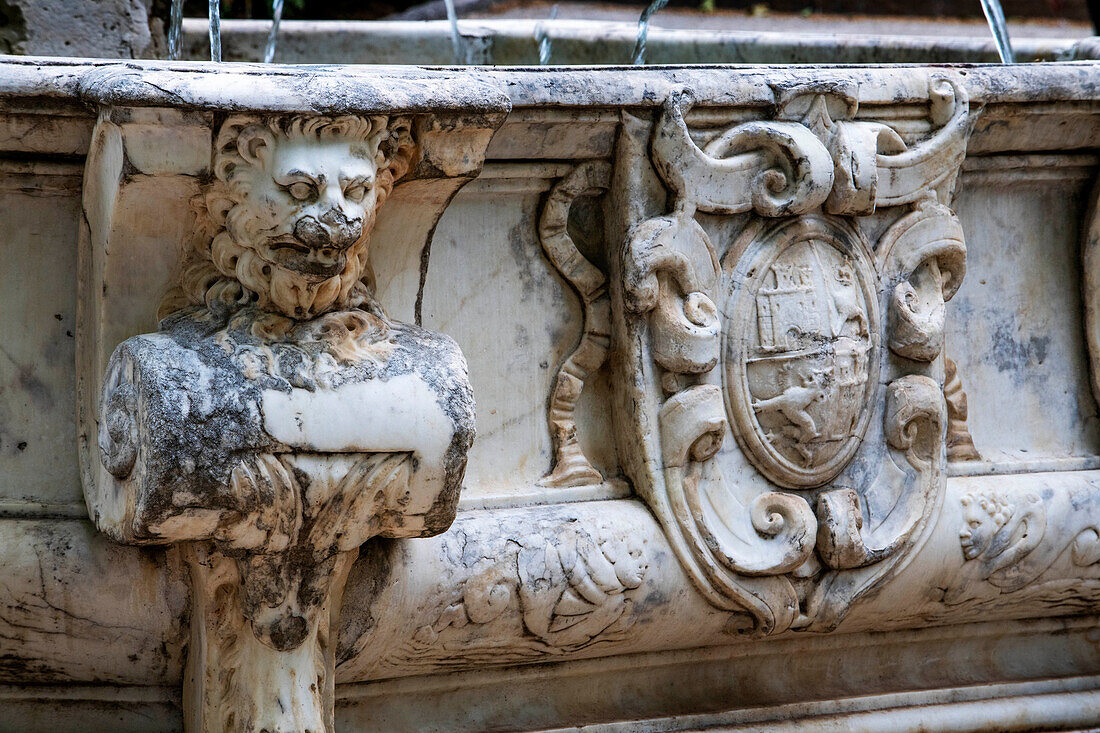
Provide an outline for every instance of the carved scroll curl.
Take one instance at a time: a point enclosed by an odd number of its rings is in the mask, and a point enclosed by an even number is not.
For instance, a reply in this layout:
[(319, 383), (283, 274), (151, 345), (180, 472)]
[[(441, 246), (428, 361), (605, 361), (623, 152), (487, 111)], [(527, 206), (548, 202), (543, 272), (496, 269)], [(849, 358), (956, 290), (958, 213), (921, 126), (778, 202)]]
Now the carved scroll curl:
[(885, 420), (886, 440), (891, 447), (904, 453), (911, 465), (918, 470), (924, 470), (930, 462), (937, 460), (942, 449), (946, 420), (946, 408), (940, 386), (931, 378), (919, 375), (908, 375), (892, 382), (887, 391)]
[(833, 165), (829, 152), (811, 131), (799, 124), (788, 122), (749, 122), (730, 129), (713, 140), (702, 150), (692, 141), (684, 117), (693, 104), (690, 92), (672, 93), (666, 100), (654, 132), (651, 147), (653, 163), (667, 185), (683, 200), (703, 211), (731, 214), (754, 210), (764, 216), (780, 216), (807, 212), (820, 205), (828, 196), (833, 184)]
[(666, 369), (676, 373), (692, 374), (705, 373), (718, 363), (720, 325), (712, 294), (717, 277), (718, 263), (707, 235), (693, 218), (682, 213), (648, 220), (638, 227), (629, 244), (629, 264), (625, 269), (626, 280), (624, 290), (631, 308), (639, 313), (651, 312), (653, 358)]
[[(902, 522), (884, 522), (875, 528), (867, 527), (858, 493), (848, 487), (824, 492), (818, 499), (818, 552), (825, 564), (836, 569), (859, 568), (879, 561), (893, 554), (908, 541), (915, 528), (925, 519), (925, 510), (931, 505), (937, 482), (923, 481), (922, 485), (902, 496), (902, 505), (894, 508)], [(924, 472), (942, 449), (946, 409), (939, 386), (932, 379), (917, 375), (909, 375), (894, 381), (888, 386), (885, 422), (887, 443), (893, 448), (902, 452), (913, 467)]]
[(879, 271), (891, 292), (888, 313), (889, 348), (899, 355), (915, 361), (929, 362), (935, 359), (943, 350), (946, 304), (960, 288), (966, 269), (966, 249), (961, 224), (949, 208), (926, 198), (914, 211), (901, 218), (882, 236), (876, 249)]
[(674, 395), (662, 406), (659, 419), (662, 439), (662, 457), (666, 468), (682, 468), (693, 462), (701, 462), (709, 459), (720, 449), (728, 428), (721, 391), (716, 385), (699, 385), (684, 390)]
[(946, 78), (932, 78), (929, 83), (930, 117), (933, 123), (941, 123), (942, 127), (930, 138), (911, 148), (907, 147), (898, 135), (885, 125), (878, 125), (880, 132), (876, 139), (878, 144), (876, 205), (884, 207), (912, 203), (926, 196), (928, 191), (952, 186), (965, 156), (967, 141), (975, 119), (971, 114), (969, 96), (964, 87)]

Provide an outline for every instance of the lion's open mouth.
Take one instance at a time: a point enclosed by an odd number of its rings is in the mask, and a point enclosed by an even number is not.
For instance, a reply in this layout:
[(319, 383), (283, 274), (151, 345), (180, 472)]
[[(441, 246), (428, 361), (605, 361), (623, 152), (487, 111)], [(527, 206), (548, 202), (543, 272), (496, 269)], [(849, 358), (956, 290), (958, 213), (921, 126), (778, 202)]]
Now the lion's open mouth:
[(290, 249), (305, 255), (309, 255), (312, 251), (310, 247), (298, 241), (289, 239), (283, 239), (285, 240), (270, 242), (270, 248), (274, 251), (285, 249)]
[(273, 263), (311, 279), (322, 280), (338, 275), (344, 270), (347, 264), (347, 258), (344, 250), (331, 247), (313, 248), (294, 237), (285, 237), (267, 242), (268, 259)]

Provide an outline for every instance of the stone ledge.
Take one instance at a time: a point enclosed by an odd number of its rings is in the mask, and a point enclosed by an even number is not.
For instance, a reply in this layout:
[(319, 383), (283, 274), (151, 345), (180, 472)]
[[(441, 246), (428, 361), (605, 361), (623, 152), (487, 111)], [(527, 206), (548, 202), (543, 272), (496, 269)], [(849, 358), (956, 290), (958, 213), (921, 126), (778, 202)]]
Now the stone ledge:
[[(738, 633), (748, 624), (743, 614), (719, 612), (695, 593), (650, 514), (635, 499), (460, 512), (453, 529), (441, 537), (411, 541), (376, 540), (366, 545), (348, 580), (338, 652), (338, 678), (342, 683), (500, 666), (588, 658), (628, 659), (625, 655), (715, 645), (711, 654), (768, 654), (794, 643), (838, 648), (923, 633), (912, 628), (939, 626), (932, 634), (971, 634), (958, 625), (988, 622), (997, 633), (1028, 628), (1025, 619), (1049, 618), (1053, 628), (1084, 623), (1073, 614), (1089, 614), (1100, 599), (1100, 578), (1080, 579), (1088, 569), (1068, 565), (1068, 556), (1039, 572), (1038, 580), (1013, 590), (994, 579), (982, 581), (980, 561), (964, 562), (958, 541), (965, 495), (995, 489), (1023, 501), (1029, 490), (1053, 491), (1048, 520), (1065, 522), (1058, 503), (1078, 496), (1100, 478), (1097, 472), (951, 478), (940, 522), (925, 546), (893, 583), (894, 590), (860, 602), (835, 634), (786, 633), (770, 641), (751, 641)], [(0, 520), (0, 560), (9, 573), (0, 607), (12, 609), (0, 621), (4, 635), (22, 638), (20, 649), (9, 651), (0, 679), (7, 682), (69, 683), (107, 681), (122, 684), (174, 684), (179, 680), (186, 629), (186, 588), (172, 552), (116, 546), (95, 532), (87, 521)], [(522, 556), (517, 569), (517, 553), (546, 550), (578, 552), (586, 564), (607, 557), (636, 568), (583, 625), (566, 634), (536, 625), (540, 609), (553, 615), (555, 594), (544, 601), (526, 591)], [(508, 598), (489, 617), (472, 610), (499, 585)], [(1097, 510), (1082, 506), (1075, 522), (1087, 525)], [(1061, 554), (1059, 547), (1039, 545), (1033, 557)], [(633, 545), (641, 548), (633, 560), (618, 551)], [(60, 628), (71, 640), (61, 647), (53, 643)], [(122, 608), (106, 601), (117, 593), (128, 599)], [(94, 586), (81, 582), (90, 572), (99, 579)], [(937, 600), (936, 587), (950, 591)], [(1051, 542), (1063, 535), (1051, 530)]]

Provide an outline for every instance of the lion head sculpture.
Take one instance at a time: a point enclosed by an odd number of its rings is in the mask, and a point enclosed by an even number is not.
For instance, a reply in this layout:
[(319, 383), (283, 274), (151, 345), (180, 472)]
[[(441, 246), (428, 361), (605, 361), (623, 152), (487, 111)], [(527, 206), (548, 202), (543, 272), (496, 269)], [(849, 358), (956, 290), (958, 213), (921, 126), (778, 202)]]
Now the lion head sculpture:
[(215, 180), (200, 198), (197, 207), (206, 214), (204, 225), (183, 258), (178, 287), (166, 296), (160, 308), (161, 318), (188, 305), (237, 310), (250, 305), (300, 322), (331, 311), (353, 308), (372, 301), (373, 276), (368, 259), (369, 236), (378, 210), (390, 193), (395, 181), (407, 172), (414, 150), (409, 122), (405, 118), (298, 115), (267, 120), (243, 116), (229, 118), (220, 128), (214, 151)]

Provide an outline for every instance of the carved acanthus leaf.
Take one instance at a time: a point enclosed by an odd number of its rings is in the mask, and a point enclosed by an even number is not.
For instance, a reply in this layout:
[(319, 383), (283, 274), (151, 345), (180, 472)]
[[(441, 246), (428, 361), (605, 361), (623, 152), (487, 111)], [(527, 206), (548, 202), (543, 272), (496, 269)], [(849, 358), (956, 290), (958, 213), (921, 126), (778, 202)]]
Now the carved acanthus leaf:
[(944, 393), (947, 406), (948, 425), (947, 444), (947, 461), (970, 461), (981, 460), (981, 456), (976, 447), (967, 425), (968, 413), (967, 395), (963, 387), (956, 363), (945, 355), (944, 360)]
[[(481, 559), (485, 565), (462, 585), (461, 597), (446, 607), (434, 624), (419, 629), (409, 654), (415, 657), (428, 652), (451, 628), (461, 629), (471, 624), (515, 623), (518, 619), (523, 640), (502, 643), (500, 638), (488, 637), (484, 645), (494, 654), (524, 658), (578, 651), (596, 643), (616, 640), (634, 623), (634, 591), (641, 586), (649, 566), (644, 538), (632, 537), (606, 524), (593, 531), (566, 523), (553, 531), (509, 538), (501, 555)], [(472, 643), (474, 654), (479, 645)]]

